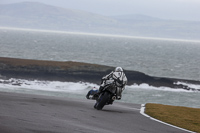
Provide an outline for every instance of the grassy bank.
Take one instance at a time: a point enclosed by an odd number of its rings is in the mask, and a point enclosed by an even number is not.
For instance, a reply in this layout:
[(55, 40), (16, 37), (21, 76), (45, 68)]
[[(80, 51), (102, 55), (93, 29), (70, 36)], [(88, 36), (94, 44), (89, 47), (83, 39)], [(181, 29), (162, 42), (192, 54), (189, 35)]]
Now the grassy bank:
[(146, 106), (145, 113), (152, 117), (165, 122), (182, 128), (193, 131), (200, 133), (200, 109), (191, 108), (185, 107), (173, 106), (167, 105), (155, 104), (147, 103)]

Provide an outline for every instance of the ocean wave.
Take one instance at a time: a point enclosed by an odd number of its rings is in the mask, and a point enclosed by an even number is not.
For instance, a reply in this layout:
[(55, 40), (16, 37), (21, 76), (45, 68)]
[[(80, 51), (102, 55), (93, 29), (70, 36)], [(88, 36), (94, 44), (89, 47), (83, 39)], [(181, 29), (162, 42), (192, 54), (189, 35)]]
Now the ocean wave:
[(180, 92), (193, 92), (195, 91), (189, 90), (188, 90), (177, 88), (163, 87), (165, 86), (158, 87), (152, 86), (148, 84), (144, 83), (143, 83), (139, 85), (135, 84), (128, 87), (130, 89), (137, 89), (150, 90), (154, 90), (165, 91)]
[[(13, 90), (20, 89), (25, 89), (38, 90), (47, 91), (60, 92), (64, 92), (81, 93), (94, 88), (98, 89), (99, 87), (99, 85), (91, 83), (81, 82), (70, 82), (52, 81), (46, 81), (36, 80), (32, 80), (18, 79), (13, 78), (6, 80), (0, 79), (0, 88), (13, 89)], [(135, 90), (133, 89), (152, 90), (168, 91), (181, 92), (195, 92), (191, 90), (177, 89), (161, 86), (163, 87), (157, 87), (149, 85), (149, 84), (144, 83), (139, 85), (137, 84), (129, 85), (129, 86), (127, 85), (126, 89), (130, 91)], [(186, 85), (193, 88), (199, 89), (200, 87), (199, 85), (189, 84), (188, 84), (180, 82), (176, 83)]]
[(34, 80), (30, 80), (18, 79), (12, 78), (8, 80), (0, 80), (0, 88), (15, 89), (24, 89), (39, 90), (46, 91), (63, 92), (79, 92), (84, 90), (91, 89), (94, 87), (98, 87), (97, 86), (96, 84), (81, 82), (76, 82), (78, 83), (73, 82), (69, 82), (51, 81), (44, 81)]
[(194, 84), (182, 82), (178, 81), (177, 83), (174, 83), (178, 85), (183, 85), (189, 87), (189, 88), (193, 88), (197, 90), (200, 90), (200, 85), (198, 84)]

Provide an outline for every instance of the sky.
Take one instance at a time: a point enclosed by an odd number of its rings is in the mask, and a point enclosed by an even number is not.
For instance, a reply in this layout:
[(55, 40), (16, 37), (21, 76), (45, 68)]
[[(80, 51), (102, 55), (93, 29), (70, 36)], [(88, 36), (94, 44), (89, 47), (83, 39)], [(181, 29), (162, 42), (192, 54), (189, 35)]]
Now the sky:
[(81, 10), (95, 13), (108, 16), (115, 15), (136, 14), (141, 14), (165, 19), (182, 20), (187, 20), (200, 21), (200, 0), (0, 0), (0, 4), (7, 4), (21, 2), (28, 1), (35, 2), (39, 2), (51, 5), (67, 8)]

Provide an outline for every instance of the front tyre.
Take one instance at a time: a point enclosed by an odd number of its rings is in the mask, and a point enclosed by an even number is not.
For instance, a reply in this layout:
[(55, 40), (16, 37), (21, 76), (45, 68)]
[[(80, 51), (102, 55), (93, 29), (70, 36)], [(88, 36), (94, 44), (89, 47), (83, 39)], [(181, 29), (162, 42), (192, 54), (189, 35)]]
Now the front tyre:
[(110, 94), (107, 92), (106, 92), (102, 95), (101, 95), (94, 107), (95, 108), (98, 110), (102, 110), (102, 109), (106, 104), (110, 97)]

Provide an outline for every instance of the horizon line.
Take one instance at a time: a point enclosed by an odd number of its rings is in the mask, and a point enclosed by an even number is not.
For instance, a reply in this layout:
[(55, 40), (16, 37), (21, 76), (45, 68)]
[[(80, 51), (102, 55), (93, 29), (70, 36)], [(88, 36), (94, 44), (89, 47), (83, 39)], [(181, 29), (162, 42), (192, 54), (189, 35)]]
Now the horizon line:
[(157, 40), (175, 41), (193, 42), (197, 42), (200, 43), (200, 40), (194, 40), (182, 39), (176, 38), (178, 39), (172, 38), (167, 38), (157, 37), (153, 37), (137, 36), (126, 35), (116, 34), (100, 33), (85, 32), (71, 31), (54, 30), (42, 29), (36, 29), (26, 28), (10, 27), (1, 27), (0, 25), (0, 29), (11, 30), (16, 30), (27, 31), (42, 32), (56, 33), (71, 34), (77, 34), (84, 35), (97, 36), (112, 37), (130, 38), (137, 39), (142, 39)]

